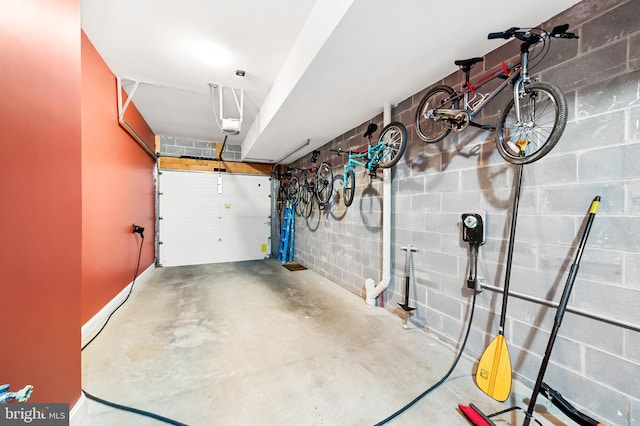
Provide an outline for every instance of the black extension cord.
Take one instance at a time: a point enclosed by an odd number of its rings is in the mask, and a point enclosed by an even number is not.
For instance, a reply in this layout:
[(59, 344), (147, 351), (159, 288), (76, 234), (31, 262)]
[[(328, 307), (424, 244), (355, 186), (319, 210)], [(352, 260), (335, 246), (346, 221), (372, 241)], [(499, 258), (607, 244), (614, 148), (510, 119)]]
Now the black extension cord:
[(476, 292), (474, 289), (473, 296), (472, 306), (464, 339), (459, 351), (452, 365), (447, 373), (435, 384), (426, 390), (413, 400), (403, 407), (385, 419), (375, 424), (375, 426), (380, 426), (385, 424), (392, 420), (407, 410), (446, 381), (456, 367), (464, 350), (468, 338), (472, 323), (475, 308)]
[[(118, 409), (152, 418), (168, 424), (179, 426), (188, 426), (185, 424), (160, 415), (150, 412), (112, 402), (95, 396), (82, 389), (81, 389), (84, 395), (89, 399), (102, 404)], [(81, 349), (82, 352), (88, 345), (92, 343), (103, 330), (113, 315), (129, 298), (131, 294), (138, 274), (141, 258), (142, 249), (144, 241), (143, 228), (139, 227), (136, 230), (136, 225), (134, 225), (134, 234), (139, 233), (141, 237), (140, 245), (136, 267), (133, 280), (129, 292), (126, 297), (110, 314), (100, 329)]]
[(98, 332), (83, 346), (82, 345), (81, 351), (83, 350), (96, 339), (106, 326), (109, 321), (113, 315), (129, 298), (131, 294), (138, 274), (141, 257), (141, 254), (144, 241), (144, 235), (140, 232), (141, 239), (137, 262), (133, 280), (131, 285), (130, 290), (126, 297), (110, 314), (107, 318)]
[(130, 412), (152, 418), (163, 422), (169, 424), (179, 426), (188, 426), (188, 425), (154, 413), (119, 404), (108, 401), (92, 395), (84, 390), (82, 390), (86, 397), (92, 400), (105, 405), (121, 410)]

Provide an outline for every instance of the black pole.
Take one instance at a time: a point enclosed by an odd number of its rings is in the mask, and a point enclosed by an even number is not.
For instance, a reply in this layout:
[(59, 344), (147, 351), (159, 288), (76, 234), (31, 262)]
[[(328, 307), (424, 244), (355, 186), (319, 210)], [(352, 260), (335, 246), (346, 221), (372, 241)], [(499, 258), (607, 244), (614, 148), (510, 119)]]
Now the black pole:
[(223, 158), (223, 154), (226, 146), (226, 143), (228, 135), (226, 133), (225, 135), (222, 146), (220, 152), (218, 160), (220, 160), (220, 162)]
[(591, 204), (587, 221), (576, 255), (574, 262), (571, 267), (559, 305), (556, 314), (553, 326), (533, 391), (523, 425), (523, 426), (529, 426), (535, 407), (537, 396), (542, 387), (543, 380), (557, 334), (561, 324), (578, 270), (583, 251), (594, 219), (599, 207), (600, 201), (600, 196), (596, 196)]
[(506, 318), (507, 304), (510, 280), (513, 252), (517, 218), (521, 185), (523, 170), (523, 164), (519, 164), (518, 167), (516, 183), (511, 220), (508, 250), (506, 264), (505, 279), (501, 312), (499, 330), (499, 334), (504, 334), (504, 326)]

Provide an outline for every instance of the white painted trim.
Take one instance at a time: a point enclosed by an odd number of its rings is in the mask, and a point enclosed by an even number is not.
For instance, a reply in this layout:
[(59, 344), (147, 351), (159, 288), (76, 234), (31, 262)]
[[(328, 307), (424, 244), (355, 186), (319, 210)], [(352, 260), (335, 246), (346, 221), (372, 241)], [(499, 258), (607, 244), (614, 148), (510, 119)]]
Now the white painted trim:
[[(126, 299), (131, 287), (135, 283), (131, 282), (124, 288), (96, 314), (82, 326), (81, 333), (81, 347), (83, 346), (85, 341), (90, 337), (117, 307), (122, 301)], [(135, 281), (136, 288), (143, 284), (148, 277), (155, 268), (155, 264), (152, 263), (146, 270), (139, 274)]]
[(69, 426), (80, 426), (86, 418), (88, 410), (87, 403), (87, 399), (83, 392), (80, 397), (76, 403), (70, 411), (69, 418)]

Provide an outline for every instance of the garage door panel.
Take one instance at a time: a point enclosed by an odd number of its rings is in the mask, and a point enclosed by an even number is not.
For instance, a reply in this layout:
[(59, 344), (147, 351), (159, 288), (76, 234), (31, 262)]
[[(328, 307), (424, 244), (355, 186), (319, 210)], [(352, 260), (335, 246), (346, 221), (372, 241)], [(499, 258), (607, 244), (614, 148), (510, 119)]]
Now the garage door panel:
[(222, 186), (218, 185), (219, 174), (211, 173), (176, 171), (162, 171), (159, 181), (159, 213), (161, 218), (159, 226), (159, 257), (161, 266), (171, 266), (261, 259), (268, 256), (270, 229), (270, 182), (268, 176), (244, 175), (222, 175)]
[[(222, 223), (215, 224), (211, 223), (200, 224), (196, 223), (182, 224), (178, 224), (170, 221), (163, 224), (162, 235), (162, 240), (163, 244), (175, 241), (196, 241), (200, 240), (207, 241), (218, 241), (223, 240), (227, 241), (236, 240), (242, 241), (243, 240), (253, 241), (255, 239), (261, 240), (264, 229), (264, 224), (258, 223), (252, 218), (249, 220), (242, 220), (234, 218)], [(232, 234), (238, 234), (239, 236)]]

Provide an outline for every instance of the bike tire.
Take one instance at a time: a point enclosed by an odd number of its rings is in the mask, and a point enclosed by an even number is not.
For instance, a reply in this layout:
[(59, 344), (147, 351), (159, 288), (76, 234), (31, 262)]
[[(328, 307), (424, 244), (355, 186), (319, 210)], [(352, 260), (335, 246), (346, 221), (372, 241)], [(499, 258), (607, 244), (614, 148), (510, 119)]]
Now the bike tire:
[(310, 217), (313, 210), (313, 194), (311, 190), (308, 185), (303, 185), (300, 189), (298, 197), (299, 199), (297, 205), (297, 211), (299, 215), (306, 219)]
[(446, 137), (452, 130), (451, 123), (444, 121), (436, 121), (425, 117), (424, 113), (437, 107), (439, 108), (458, 109), (458, 101), (445, 101), (454, 93), (454, 89), (448, 86), (442, 85), (435, 87), (427, 92), (422, 99), (418, 107), (416, 114), (416, 123), (415, 127), (418, 135), (421, 140), (427, 143), (435, 143), (440, 141)]
[(299, 181), (297, 177), (293, 176), (289, 181), (288, 185), (287, 186), (287, 192), (288, 200), (291, 201), (291, 204), (294, 205), (297, 203), (298, 194), (300, 186)]
[(355, 187), (355, 180), (356, 182), (355, 172), (352, 170), (348, 170), (346, 173), (343, 192), (345, 206), (349, 207), (352, 203), (354, 198), (356, 188)]
[(332, 195), (333, 189), (333, 171), (331, 166), (328, 163), (322, 162), (318, 168), (315, 175), (315, 181), (314, 185), (315, 193), (316, 197), (321, 204), (325, 204), (328, 203)]
[(380, 167), (385, 168), (390, 168), (396, 165), (403, 155), (406, 149), (408, 139), (406, 127), (401, 122), (392, 122), (383, 128), (379, 137), (378, 143), (384, 143), (384, 149), (381, 155)]
[[(562, 91), (555, 85), (547, 82), (528, 83), (524, 88), (524, 93), (520, 100), (520, 113), (526, 124), (517, 124), (513, 98), (509, 100), (501, 113), (496, 127), (497, 131), (496, 143), (498, 152), (507, 161), (513, 164), (527, 164), (538, 160), (548, 154), (557, 143), (565, 130), (568, 116), (568, 110), (566, 98)], [(526, 145), (523, 151), (519, 145)]]
[(285, 191), (283, 187), (279, 187), (277, 192), (276, 209), (278, 216), (281, 214), (284, 209), (283, 207), (286, 202), (286, 195)]

